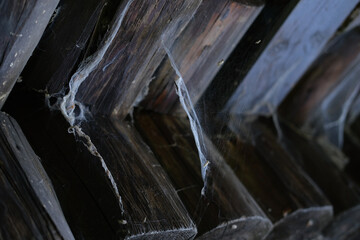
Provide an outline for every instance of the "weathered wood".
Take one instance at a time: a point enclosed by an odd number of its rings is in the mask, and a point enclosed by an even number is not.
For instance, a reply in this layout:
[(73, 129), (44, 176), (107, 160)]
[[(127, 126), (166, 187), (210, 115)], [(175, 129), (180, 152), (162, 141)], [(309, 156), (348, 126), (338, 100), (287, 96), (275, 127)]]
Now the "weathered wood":
[(354, 8), (359, 1), (355, 0), (344, 2), (333, 0), (314, 1), (310, 0), (301, 0), (294, 9), (246, 76), (225, 107), (228, 112), (235, 115), (266, 115), (273, 114), (283, 100), (311, 64), (321, 52), (325, 45)]
[(0, 164), (0, 193), (1, 197), (0, 210), (1, 215), (0, 226), (0, 239), (64, 239), (69, 240), (74, 239), (73, 235), (64, 217), (51, 183), (38, 158), (33, 151), (15, 120), (10, 117), (6, 114), (0, 112), (0, 153), (1, 157)]
[(179, 195), (198, 226), (200, 239), (261, 239), (269, 230), (271, 223), (236, 177), (233, 172), (225, 163), (215, 148), (208, 142), (206, 145), (212, 159), (209, 164), (210, 168), (209, 178), (205, 187), (201, 177), (200, 162), (196, 146), (187, 119), (147, 113), (147, 114), (135, 114), (136, 125), (156, 155), (162, 165), (166, 170), (176, 188)]
[(281, 147), (266, 127), (258, 122), (255, 122), (251, 125), (244, 123), (239, 124), (240, 121), (234, 121), (230, 127), (237, 135), (232, 134), (213, 140), (221, 150), (224, 145), (222, 152), (226, 160), (235, 171), (238, 177), (266, 212), (272, 221), (276, 222), (272, 230), (266, 239), (287, 239), (291, 237), (307, 239), (319, 232), (332, 219), (332, 206), (319, 188), (309, 177), (304, 171)]
[(98, 41), (99, 36), (95, 34), (97, 30), (107, 24), (101, 14), (110, 7), (114, 7), (112, 2), (104, 0), (82, 0), (78, 1), (66, 0), (62, 0), (56, 9), (53, 16), (40, 41), (38, 46), (23, 72), (23, 81), (28, 85), (38, 90), (43, 90), (57, 97), (65, 92), (66, 86), (74, 70), (81, 61), (87, 56), (86, 53), (91, 46), (92, 41)]
[(302, 128), (313, 135), (318, 136), (325, 136), (336, 146), (341, 147), (343, 143), (343, 137), (346, 120), (347, 115), (356, 96), (360, 90), (360, 85), (358, 81), (358, 77), (360, 73), (359, 63), (360, 59), (360, 27), (356, 27), (351, 30), (337, 37), (311, 67), (306, 74), (284, 102), (280, 110), (281, 115), (289, 121)]
[(76, 99), (85, 105), (90, 106), (91, 112), (108, 115), (117, 115), (123, 118), (128, 114), (136, 103), (141, 100), (147, 85), (150, 83), (152, 75), (161, 60), (165, 56), (164, 45), (169, 48), (184, 28), (193, 15), (201, 1), (199, 0), (194, 1), (184, 0), (172, 2), (163, 0), (155, 2), (151, 1), (129, 0), (123, 2), (119, 8), (114, 18), (111, 29), (108, 34), (104, 39), (98, 50), (90, 60), (94, 63), (91, 68), (87, 72), (88, 76), (82, 76), (84, 80), (77, 93)]
[[(24, 84), (19, 84), (14, 89), (10, 95), (8, 100), (4, 106), (4, 110), (14, 115), (21, 126), (37, 154), (41, 157), (43, 165), (53, 184), (65, 216), (72, 231), (76, 239), (118, 239), (121, 234), (115, 230), (119, 226), (124, 226), (116, 221), (111, 221), (111, 219), (118, 219), (119, 213), (117, 201), (114, 199), (112, 190), (108, 183), (98, 160), (94, 158), (82, 144), (76, 142), (74, 136), (67, 133), (68, 125), (59, 112), (50, 112), (44, 105), (44, 95), (39, 93), (24, 91)], [(23, 102), (19, 96), (23, 97), (28, 100)], [(110, 217), (105, 216), (104, 212), (109, 213)]]
[(39, 41), (59, 0), (14, 0), (12, 1), (2, 1), (0, 11), (0, 66), (0, 108), (2, 107), (10, 92), (19, 77), (21, 72)]
[(340, 170), (334, 163), (335, 161), (331, 159), (333, 156), (328, 154), (318, 142), (307, 137), (296, 129), (292, 128), (285, 124), (281, 124), (282, 137), (281, 142), (284, 147), (304, 169), (307, 173), (312, 178), (325, 194), (333, 206), (334, 208), (334, 212), (337, 213), (344, 211), (360, 203), (359, 187)]
[[(230, 0), (221, 1), (215, 0), (204, 0), (192, 19), (181, 34), (169, 48), (186, 85), (187, 85), (192, 102), (195, 104), (212, 80), (232, 51), (261, 10), (263, 6), (250, 6), (245, 3), (237, 2)], [(145, 108), (164, 113), (183, 113), (176, 94), (174, 81), (179, 78), (169, 62), (168, 57), (165, 57), (157, 69), (149, 86), (149, 92), (141, 105)]]
[(114, 178), (114, 180), (118, 187), (120, 196), (123, 199), (121, 204), (124, 210), (123, 219), (124, 217), (127, 232), (126, 239), (173, 239), (171, 238), (187, 239), (192, 238), (197, 232), (196, 228), (176, 193), (169, 179), (148, 147), (142, 140), (134, 128), (124, 122), (117, 120), (112, 121), (107, 119), (98, 119), (90, 124), (83, 123), (84, 132), (87, 132), (107, 165)]
[(324, 239), (329, 240), (355, 240), (360, 238), (360, 206), (358, 205), (353, 208), (348, 210), (348, 211), (342, 213), (338, 216), (324, 229), (323, 233)]

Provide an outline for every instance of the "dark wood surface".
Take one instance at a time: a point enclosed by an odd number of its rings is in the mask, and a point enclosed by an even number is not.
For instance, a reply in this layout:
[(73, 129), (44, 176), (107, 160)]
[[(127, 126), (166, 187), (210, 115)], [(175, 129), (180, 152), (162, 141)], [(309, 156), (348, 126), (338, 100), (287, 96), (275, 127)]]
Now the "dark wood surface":
[(206, 146), (212, 159), (209, 159), (209, 177), (205, 186), (201, 176), (200, 167), (200, 162), (190, 128), (189, 124), (185, 118), (177, 118), (148, 113), (146, 114), (136, 114), (136, 125), (156, 155), (162, 165), (168, 173), (171, 179), (187, 209), (198, 225), (200, 239), (235, 239), (238, 237), (246, 239), (262, 239), (270, 229), (271, 223), (242, 184), (236, 177), (233, 172), (225, 162), (212, 144), (208, 140)]
[[(181, 34), (169, 48), (180, 72), (189, 90), (189, 94), (193, 103), (196, 103), (239, 41), (262, 9), (262, 6), (254, 6), (230, 0), (221, 1), (215, 0), (204, 0), (192, 19)], [(179, 103), (175, 90), (175, 86), (174, 81), (179, 78), (169, 62), (168, 57), (165, 57), (153, 75), (153, 79), (149, 86), (149, 91), (146, 97), (141, 104), (144, 108), (158, 112), (173, 114), (185, 114)]]
[[(235, 115), (269, 115), (275, 112), (279, 105), (305, 72), (311, 64), (321, 52), (324, 47), (354, 8), (358, 4), (358, 0), (347, 1), (346, 3), (335, 0), (330, 1), (326, 0), (322, 1), (301, 0), (296, 6), (267, 46), (259, 58), (248, 73), (227, 104), (225, 110)], [(332, 17), (334, 15), (338, 16), (336, 18)]]
[(62, 0), (57, 7), (52, 18), (41, 39), (38, 46), (23, 72), (23, 81), (34, 89), (41, 90), (58, 97), (65, 92), (69, 80), (80, 62), (84, 60), (92, 49), (101, 36), (98, 32), (105, 31), (102, 30), (111, 19), (107, 21), (104, 15), (109, 16), (115, 13), (110, 12), (108, 8), (114, 8), (114, 3), (103, 0), (99, 1), (95, 0), (90, 1), (86, 0), (75, 1), (69, 0)]
[(74, 239), (71, 231), (64, 217), (56, 195), (51, 182), (41, 164), (40, 160), (33, 151), (16, 121), (8, 115), (0, 112), (0, 138), (1, 146), (0, 151), (1, 155), (0, 168), (0, 194), (1, 198), (0, 209), (1, 220), (0, 235), (0, 239)]
[(2, 1), (0, 11), (0, 84), (0, 107), (2, 107), (10, 92), (20, 75), (20, 74), (39, 41), (59, 1), (60, 0), (15, 0), (11, 1)]
[[(114, 19), (119, 19), (126, 3), (130, 4), (125, 14), (123, 22), (114, 39), (107, 48), (106, 53), (94, 70), (89, 75), (80, 87), (77, 97), (83, 104), (91, 106), (91, 111), (96, 114), (117, 115), (123, 119), (131, 110), (134, 105), (141, 100), (146, 91), (146, 86), (150, 83), (153, 73), (165, 55), (164, 45), (169, 48), (194, 14), (200, 2), (199, 0), (193, 1), (185, 0), (173, 2), (169, 2), (164, 0), (158, 1), (154, 5), (153, 1), (142, 1), (136, 0), (131, 3), (126, 1), (120, 5)], [(107, 45), (103, 42), (101, 46)]]
[[(247, 125), (246, 123), (238, 124), (240, 121), (233, 119), (231, 128), (235, 135), (231, 134), (221, 139), (215, 140), (220, 149), (223, 144), (226, 144), (223, 151), (223, 154), (244, 184), (274, 222), (274, 227), (266, 239), (287, 239), (291, 237), (305, 238), (309, 238), (317, 234), (332, 219), (333, 211), (331, 204), (321, 190), (307, 174), (281, 146), (277, 141), (277, 139), (266, 126), (257, 121)], [(232, 149), (229, 153), (227, 149)]]
[[(332, 143), (341, 148), (344, 142), (343, 137), (345, 127), (347, 123), (347, 116), (350, 111), (355, 115), (356, 110), (351, 111), (351, 107), (356, 108), (356, 98), (360, 90), (360, 85), (357, 79), (360, 72), (359, 68), (360, 54), (360, 27), (355, 27), (349, 31), (344, 33), (337, 37), (317, 60), (307, 72), (296, 87), (282, 105), (280, 109), (280, 113), (283, 118), (306, 131), (315, 137), (324, 136)], [(298, 108), (293, 106), (299, 106)]]

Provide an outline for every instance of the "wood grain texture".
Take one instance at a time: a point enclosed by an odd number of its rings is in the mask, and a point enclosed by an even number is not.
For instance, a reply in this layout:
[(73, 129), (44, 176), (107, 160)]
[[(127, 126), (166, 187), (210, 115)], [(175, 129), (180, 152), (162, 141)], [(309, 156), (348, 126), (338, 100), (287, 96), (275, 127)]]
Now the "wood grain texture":
[(224, 147), (223, 154), (233, 169), (236, 169), (236, 174), (241, 180), (271, 219), (275, 222), (272, 230), (266, 239), (286, 239), (293, 238), (306, 239), (317, 234), (331, 220), (333, 212), (331, 204), (321, 190), (298, 164), (286, 152), (277, 141), (276, 137), (272, 135), (270, 130), (264, 125), (258, 122), (254, 122), (250, 125), (245, 123), (239, 124), (240, 121), (234, 121), (231, 126), (232, 131), (236, 134), (224, 135), (224, 139), (217, 139), (219, 148)]
[(356, 183), (351, 180), (345, 173), (334, 164), (334, 160), (330, 159), (336, 154), (327, 153), (317, 141), (310, 138), (294, 128), (290, 127), (286, 124), (281, 124), (282, 136), (281, 143), (287, 151), (316, 183), (321, 189), (327, 197), (333, 206), (336, 214), (351, 208), (360, 203), (359, 189)]
[(1, 3), (0, 14), (0, 69), (0, 107), (2, 107), (7, 97), (17, 80), (20, 74), (40, 39), (46, 27), (59, 0), (15, 0), (13, 1), (4, 1)]
[(200, 166), (200, 162), (189, 124), (185, 118), (177, 118), (148, 113), (149, 114), (135, 114), (137, 127), (146, 140), (169, 175), (187, 209), (198, 226), (200, 239), (235, 239), (239, 238), (246, 239), (261, 239), (269, 230), (271, 224), (259, 207), (216, 150), (209, 141), (206, 145), (212, 159), (209, 164), (210, 172), (208, 181), (203, 190), (204, 184), (201, 177)]
[(59, 4), (54, 13), (49, 24), (40, 41), (38, 47), (30, 59), (23, 72), (24, 82), (31, 87), (39, 90), (43, 90), (57, 97), (65, 92), (67, 84), (74, 70), (77, 66), (84, 58), (89, 50), (93, 41), (99, 41), (91, 38), (100, 37), (95, 34), (98, 29), (107, 24), (102, 15), (110, 7), (114, 7), (112, 2), (104, 0), (99, 1), (95, 0), (90, 1), (86, 0), (75, 1), (69, 0), (62, 0)]
[[(135, 0), (134, 2), (124, 1), (118, 9), (114, 19), (119, 19), (124, 10), (126, 10), (120, 29), (116, 33), (115, 37), (108, 47), (104, 56), (99, 63), (82, 84), (77, 95), (77, 100), (88, 106), (94, 114), (116, 115), (123, 118), (129, 113), (134, 105), (141, 100), (146, 91), (146, 87), (150, 82), (154, 71), (165, 54), (163, 46), (171, 46), (193, 15), (201, 1), (199, 0), (194, 1), (184, 0), (173, 2), (162, 0), (156, 2)], [(126, 3), (130, 4), (128, 9), (124, 8)], [(101, 46), (107, 45), (103, 42)]]
[(135, 129), (126, 123), (116, 120), (112, 121), (105, 119), (97, 119), (97, 123), (91, 121), (90, 125), (83, 123), (84, 131), (88, 133), (96, 147), (108, 166), (109, 170), (112, 174), (119, 189), (119, 193), (122, 198), (124, 211), (123, 218), (126, 222), (124, 223), (127, 233), (125, 239), (189, 239), (193, 237), (197, 231), (195, 226), (177, 195), (170, 181), (149, 148), (144, 143)]
[(64, 239), (68, 240), (75, 239), (65, 219), (50, 180), (37, 157), (27, 141), (22, 131), (14, 119), (1, 112), (0, 115), (0, 140), (1, 144), (0, 179), (0, 193), (1, 197), (0, 212), (0, 239)]
[(360, 53), (360, 28), (355, 28), (339, 36), (331, 42), (322, 55), (318, 58), (300, 81), (298, 85), (291, 92), (279, 109), (281, 116), (295, 125), (302, 128), (310, 119), (313, 114), (321, 108), (321, 104), (330, 93), (338, 88), (342, 81), (344, 81), (347, 73), (353, 70), (354, 66), (358, 65)]
[[(188, 88), (191, 99), (194, 104), (196, 103), (237, 44), (261, 10), (263, 6), (252, 6), (230, 0), (223, 1), (211, 0), (204, 0), (192, 19), (181, 34), (169, 48), (183, 78)], [(179, 114), (183, 112), (176, 95), (174, 82), (178, 77), (171, 65), (167, 57), (165, 57), (154, 74), (152, 82), (149, 87), (149, 92), (141, 105), (145, 108), (164, 113)]]
[(227, 104), (225, 109), (232, 114), (237, 115), (268, 115), (274, 113), (279, 105), (316, 58), (329, 40), (354, 8), (358, 2), (357, 0), (347, 1), (344, 5), (344, 2), (336, 0), (329, 1), (325, 0), (321, 1), (301, 0), (290, 14), (244, 79)]

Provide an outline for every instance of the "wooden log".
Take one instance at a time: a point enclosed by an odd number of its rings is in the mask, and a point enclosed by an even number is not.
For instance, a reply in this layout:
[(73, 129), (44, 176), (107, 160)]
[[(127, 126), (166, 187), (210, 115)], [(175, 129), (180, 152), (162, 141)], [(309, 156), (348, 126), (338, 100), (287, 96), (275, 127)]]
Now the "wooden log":
[(281, 143), (291, 156), (293, 156), (297, 163), (302, 166), (307, 173), (312, 178), (325, 194), (333, 206), (336, 214), (351, 208), (360, 203), (359, 187), (342, 171), (334, 164), (333, 155), (328, 154), (318, 142), (306, 136), (300, 132), (286, 124), (281, 124), (282, 138)]
[(360, 238), (360, 206), (358, 205), (340, 214), (324, 229), (323, 233), (324, 239), (329, 240), (355, 240)]
[(232, 131), (237, 134), (230, 133), (214, 140), (228, 163), (235, 171), (237, 175), (267, 214), (274, 223), (274, 227), (266, 239), (287, 239), (291, 238), (308, 239), (318, 233), (331, 220), (333, 211), (331, 205), (320, 189), (310, 178), (300, 166), (285, 152), (277, 142), (276, 138), (272, 136), (268, 129), (257, 121), (251, 124), (241, 123), (240, 125), (238, 121), (233, 121), (231, 127)]
[(89, 124), (83, 123), (83, 131), (88, 133), (98, 152), (104, 160), (109, 170), (105, 172), (113, 175), (116, 184), (118, 188), (119, 194), (122, 199), (120, 204), (124, 211), (122, 215), (125, 222), (127, 232), (126, 239), (189, 239), (194, 237), (197, 232), (196, 228), (175, 191), (168, 177), (161, 167), (149, 148), (142, 140), (136, 130), (127, 123), (116, 120), (113, 121), (100, 118)]
[(136, 123), (137, 127), (147, 141), (162, 165), (166, 170), (176, 188), (179, 195), (198, 226), (200, 239), (262, 239), (270, 229), (271, 223), (252, 198), (242, 184), (236, 177), (231, 169), (225, 163), (215, 148), (208, 141), (206, 145), (211, 157), (210, 170), (209, 178), (205, 187), (201, 175), (200, 162), (195, 144), (190, 128), (189, 124), (185, 118), (177, 118), (149, 113), (140, 113), (135, 115)]
[(302, 128), (313, 136), (325, 136), (335, 145), (339, 147), (343, 146), (343, 136), (346, 123), (347, 114), (351, 111), (351, 106), (360, 90), (360, 85), (356, 79), (360, 73), (359, 63), (360, 59), (360, 27), (356, 27), (351, 30), (337, 37), (311, 67), (294, 90), (293, 90), (280, 109), (280, 113), (282, 117)]
[[(10, 95), (8, 100), (4, 106), (4, 110), (12, 114), (18, 121), (24, 131), (36, 153), (40, 156), (47, 173), (51, 179), (58, 197), (65, 216), (72, 231), (76, 239), (119, 239), (122, 232), (116, 232), (117, 228), (124, 225), (117, 222), (120, 215), (117, 202), (114, 198), (112, 190), (108, 183), (98, 160), (94, 158), (82, 144), (76, 141), (73, 135), (67, 133), (68, 124), (63, 117), (60, 112), (50, 111), (44, 104), (45, 99), (43, 94), (31, 91), (26, 91), (25, 84), (19, 84), (14, 89)], [(20, 100), (24, 97), (27, 101)], [(106, 209), (109, 214), (105, 215)]]
[[(189, 94), (194, 105), (195, 104), (212, 80), (239, 41), (260, 12), (263, 6), (256, 6), (252, 0), (245, 3), (228, 0), (223, 1), (211, 0), (204, 0), (192, 19), (181, 34), (169, 48), (180, 72), (189, 90)], [(168, 57), (165, 57), (157, 69), (150, 84), (148, 94), (141, 104), (141, 106), (147, 109), (163, 113), (184, 114), (183, 110), (179, 103), (175, 90), (174, 81), (178, 79), (179, 77), (171, 65)]]
[[(64, 196), (65, 203), (78, 237), (83, 237), (87, 239), (117, 239), (121, 238), (130, 239), (189, 239), (196, 234), (196, 228), (191, 220), (167, 177), (149, 149), (143, 142), (134, 129), (124, 125), (120, 122), (115, 124), (106, 119), (98, 122), (91, 120), (83, 125), (83, 130), (87, 129), (98, 152), (103, 158), (109, 170), (105, 171), (97, 153), (92, 149), (95, 156), (89, 152), (88, 140), (82, 136), (76, 136), (76, 142), (74, 136), (68, 133), (68, 125), (59, 112), (49, 112), (43, 105), (38, 95), (33, 95), (32, 99), (37, 99), (37, 103), (32, 102), (19, 113), (25, 124), (31, 119), (36, 119), (39, 123), (27, 125), (27, 130), (33, 137), (33, 141), (47, 159), (52, 158), (49, 168), (57, 181), (61, 192), (68, 195)], [(113, 186), (117, 186), (122, 201), (121, 205)], [(109, 173), (114, 177), (114, 184), (109, 181)], [(38, 114), (33, 116), (34, 108)], [(72, 207), (71, 202), (77, 206)], [(81, 205), (86, 205), (86, 209)]]
[[(358, 3), (360, 1), (354, 0), (345, 3), (334, 0), (330, 1), (326, 0), (321, 1), (301, 0), (296, 6), (290, 15), (285, 21), (249, 72), (228, 102), (225, 108), (228, 113), (235, 115), (268, 115), (273, 114), (279, 105), (312, 63), (321, 52), (325, 45)], [(336, 18), (332, 17), (336, 14)]]
[(77, 1), (67, 0), (62, 0), (56, 9), (50, 23), (46, 29), (38, 46), (22, 73), (24, 82), (29, 86), (35, 89), (44, 91), (57, 97), (65, 92), (69, 79), (79, 63), (85, 59), (94, 46), (94, 41), (98, 41), (101, 36), (100, 32), (104, 32), (103, 28), (109, 23), (105, 19), (115, 13), (109, 12), (109, 8), (115, 8), (113, 2), (104, 0), (99, 1), (95, 0), (81, 0)]
[(152, 1), (129, 0), (123, 2), (118, 9), (113, 21), (111, 29), (96, 52), (88, 63), (80, 69), (87, 69), (81, 78), (83, 82), (78, 90), (76, 100), (90, 107), (93, 114), (117, 115), (123, 118), (129, 113), (134, 105), (141, 100), (146, 91), (147, 86), (150, 82), (153, 73), (165, 55), (164, 46), (169, 48), (194, 14), (201, 1), (199, 0), (194, 1), (184, 0), (173, 2), (162, 0), (155, 3)]
[(0, 15), (0, 40), (1, 38), (0, 47), (0, 108), (2, 107), (10, 92), (19, 77), (21, 72), (39, 41), (44, 31), (59, 0), (15, 0), (13, 1), (5, 1), (1, 4)]
[(0, 239), (75, 239), (65, 219), (50, 180), (37, 157), (27, 141), (22, 131), (16, 121), (6, 114), (0, 112), (0, 152), (1, 156), (0, 165), (0, 193), (1, 197), (0, 210)]

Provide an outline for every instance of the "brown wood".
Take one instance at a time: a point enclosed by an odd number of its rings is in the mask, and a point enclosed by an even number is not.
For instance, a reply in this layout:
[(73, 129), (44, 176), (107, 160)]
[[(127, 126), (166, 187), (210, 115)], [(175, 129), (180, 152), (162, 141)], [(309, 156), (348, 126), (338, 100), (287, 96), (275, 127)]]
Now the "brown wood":
[(115, 8), (114, 3), (104, 0), (82, 0), (78, 1), (66, 0), (62, 0), (56, 9), (47, 28), (42, 37), (37, 48), (34, 52), (22, 74), (24, 83), (32, 88), (46, 92), (56, 97), (58, 97), (65, 93), (67, 84), (72, 74), (79, 64), (93, 49), (94, 41), (98, 41), (101, 36), (98, 32), (103, 32), (105, 25), (107, 30), (108, 21), (106, 17), (113, 15), (109, 8)]
[(14, 0), (12, 1), (5, 1), (1, 3), (0, 16), (0, 40), (1, 38), (0, 47), (0, 108), (2, 107), (10, 92), (19, 77), (21, 72), (39, 41), (46, 27), (59, 0)]
[[(182, 200), (197, 224), (199, 229), (200, 239), (232, 239), (236, 238), (251, 239), (262, 239), (270, 229), (271, 223), (244, 187), (231, 170), (211, 143), (207, 141), (206, 146), (211, 159), (209, 165), (210, 172), (207, 181), (207, 185), (202, 189), (204, 185), (201, 177), (200, 166), (200, 162), (189, 124), (185, 118), (177, 118), (148, 113), (144, 114), (135, 115), (138, 128), (156, 155), (162, 165), (168, 173)], [(204, 195), (201, 195), (202, 190)]]
[[(359, 1), (355, 0), (345, 2), (322, 0), (324, 1), (300, 0), (292, 12), (279, 29), (257, 61), (243, 80), (225, 107), (226, 111), (234, 115), (268, 115), (273, 114), (283, 100), (311, 64), (321, 52), (324, 47), (354, 8)], [(331, 16), (338, 16), (335, 18)]]
[(1, 145), (0, 152), (1, 156), (0, 165), (0, 193), (1, 197), (0, 210), (1, 219), (0, 236), (1, 239), (63, 239), (70, 240), (74, 238), (62, 212), (51, 182), (37, 157), (27, 141), (16, 121), (8, 115), (0, 112), (0, 139)]
[[(185, 29), (169, 49), (186, 84), (193, 104), (195, 104), (205, 90), (237, 44), (262, 9), (262, 6), (250, 6), (246, 3), (236, 2), (232, 0), (219, 1), (217, 0), (204, 0), (201, 5)], [(149, 86), (149, 91), (141, 106), (148, 109), (163, 113), (180, 114), (184, 114), (183, 110), (179, 103), (175, 90), (174, 81), (179, 78), (169, 62), (168, 57), (165, 57), (157, 69)]]
[[(173, 2), (162, 0), (156, 2), (156, 4), (152, 1), (129, 0), (122, 3), (115, 16), (111, 31), (117, 31), (114, 39), (105, 50), (105, 54), (100, 61), (82, 84), (77, 95), (77, 100), (90, 107), (93, 114), (117, 115), (123, 118), (128, 114), (136, 103), (141, 100), (146, 91), (146, 86), (150, 83), (152, 75), (161, 60), (165, 56), (164, 45), (169, 48), (184, 28), (193, 15), (201, 1), (199, 0), (194, 1), (184, 0)], [(116, 21), (120, 19), (124, 13), (124, 18), (119, 29), (116, 29)], [(108, 44), (104, 42), (100, 45), (99, 50)]]
[(360, 59), (360, 27), (356, 27), (349, 31), (344, 33), (336, 38), (312, 66), (301, 80), (297, 87), (293, 90), (280, 109), (281, 115), (289, 121), (302, 128), (313, 135), (318, 136), (325, 136), (336, 146), (341, 147), (343, 143), (343, 136), (346, 123), (347, 114), (351, 111), (351, 107), (360, 89), (360, 85), (357, 80), (360, 70), (358, 66)]
[(236, 135), (229, 133), (221, 138), (214, 139), (219, 149), (223, 149), (222, 153), (226, 160), (235, 171), (237, 175), (275, 224), (272, 230), (266, 239), (287, 239), (291, 237), (309, 238), (320, 231), (331, 220), (333, 211), (331, 205), (325, 196), (319, 188), (299, 165), (282, 148), (276, 139), (266, 127), (259, 122), (255, 122), (250, 125), (245, 123), (239, 124), (239, 121), (233, 121), (231, 127), (232, 131), (236, 133)]
[(297, 163), (302, 166), (307, 173), (312, 178), (325, 194), (333, 206), (334, 208), (334, 212), (337, 213), (344, 211), (360, 203), (359, 187), (342, 171), (333, 163), (337, 161), (332, 159), (336, 154), (330, 154), (324, 150), (322, 146), (317, 141), (310, 138), (303, 134), (299, 131), (285, 124), (281, 124), (282, 138), (281, 143), (291, 156), (293, 156)]

